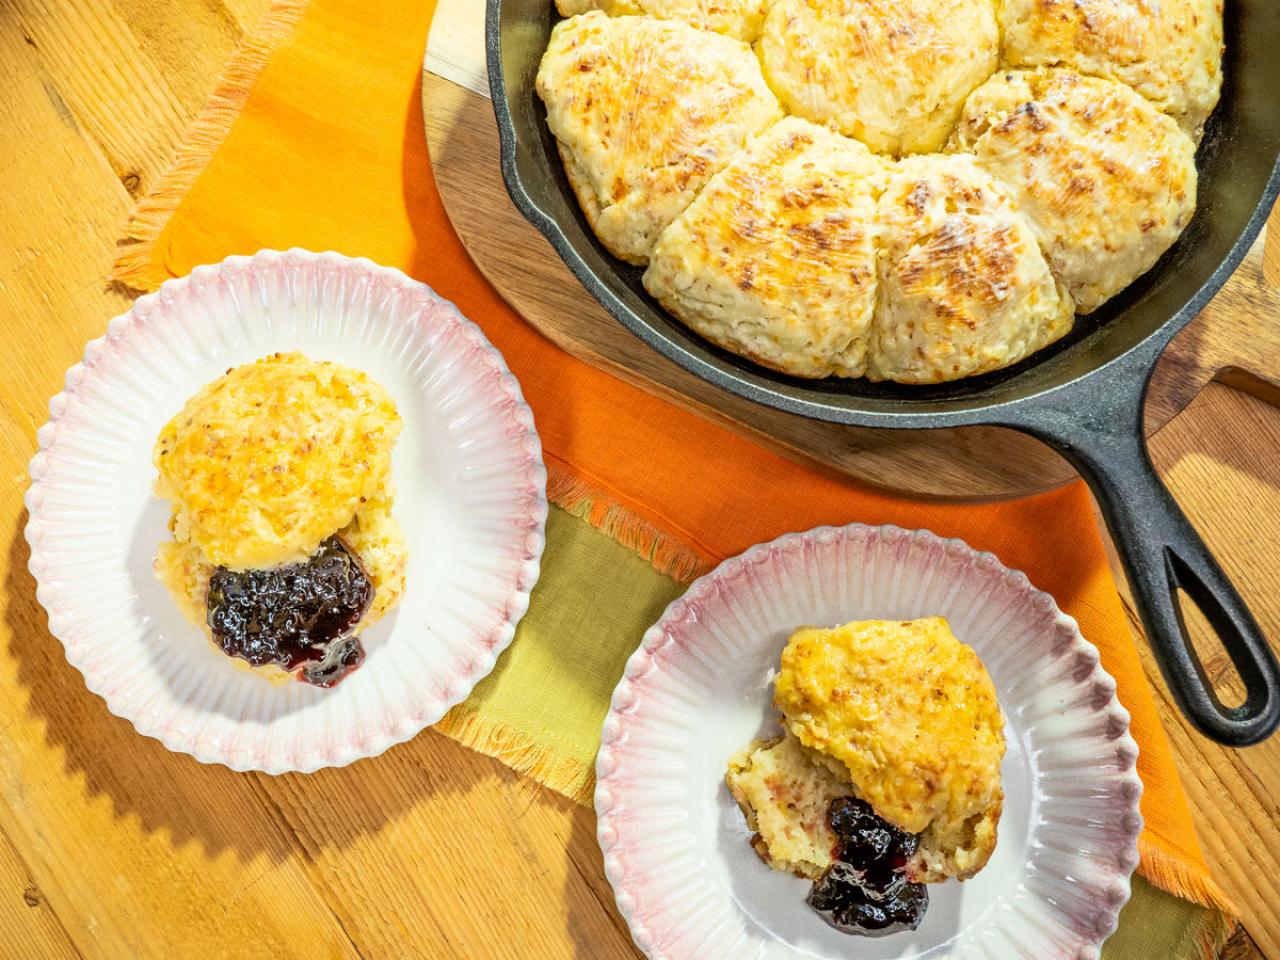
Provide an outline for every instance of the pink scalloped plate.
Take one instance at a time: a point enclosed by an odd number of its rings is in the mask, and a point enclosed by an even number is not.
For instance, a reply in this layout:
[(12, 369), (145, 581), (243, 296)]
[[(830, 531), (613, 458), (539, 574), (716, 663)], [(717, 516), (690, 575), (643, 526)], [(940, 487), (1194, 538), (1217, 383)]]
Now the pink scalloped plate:
[[(240, 770), (309, 771), (375, 755), (437, 721), (490, 672), (528, 606), (544, 543), (546, 475), (531, 411), (499, 352), (453, 305), (399, 271), (335, 254), (294, 250), (231, 258), (167, 283), (115, 320), (67, 373), (65, 389), (50, 402), (50, 420), (40, 431), (26, 499), (32, 570), (51, 631), (108, 709), (174, 750)], [(218, 652), (186, 621), (152, 571), (157, 544), (168, 537), (169, 506), (153, 497), (151, 448), (160, 429), (198, 388), (232, 367), (277, 351), (293, 351), (363, 369), (390, 390), (405, 424), (393, 454), (394, 512), (407, 536), (409, 561), (404, 601), (364, 636), (366, 662), (338, 686), (325, 690), (293, 682), (275, 687)]]
[[(608, 876), (637, 945), (653, 960), (773, 960), (796, 957), (856, 960), (1095, 960), (1128, 897), (1141, 826), (1137, 749), (1112, 679), (1100, 668), (1098, 653), (1049, 597), (991, 555), (925, 531), (855, 525), (787, 535), (726, 561), (691, 586), (646, 633), (614, 693), (597, 761), (598, 836)], [(804, 904), (810, 883), (770, 869), (754, 855), (745, 821), (722, 781), (728, 759), (751, 740), (778, 731), (770, 701), (780, 653), (793, 628), (875, 618), (904, 619), (936, 614), (947, 617), (957, 635), (976, 650), (993, 678), (1006, 717), (1007, 755), (1001, 772), (1006, 796), (996, 851), (987, 867), (972, 880), (931, 886), (929, 911), (919, 929), (874, 940), (837, 933)]]

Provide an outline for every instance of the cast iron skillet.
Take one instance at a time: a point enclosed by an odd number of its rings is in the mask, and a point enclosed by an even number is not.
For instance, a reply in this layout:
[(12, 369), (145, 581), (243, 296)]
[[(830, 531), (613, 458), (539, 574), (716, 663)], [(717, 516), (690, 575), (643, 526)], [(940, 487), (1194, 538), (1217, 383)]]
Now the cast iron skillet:
[[(1280, 59), (1273, 42), (1280, 34), (1280, 4), (1270, 0), (1228, 0), (1226, 15), (1225, 81), (1221, 101), (1209, 123), (1197, 158), (1200, 172), (1198, 213), (1177, 243), (1152, 270), (1096, 313), (1078, 319), (1073, 334), (1010, 369), (945, 385), (918, 388), (856, 381), (806, 381), (771, 372), (707, 343), (664, 312), (643, 290), (640, 270), (610, 257), (588, 227), (567, 182), (533, 82), (555, 18), (551, 0), (488, 0), (486, 45), (491, 92), (501, 140), (501, 162), (506, 184), (516, 206), (542, 232), (587, 290), (625, 327), (661, 353), (712, 383), (751, 400), (817, 419), (875, 428), (936, 428), (991, 423), (1031, 433), (1065, 455), (1092, 487), (1116, 542), (1146, 629), (1167, 680), (1185, 713), (1204, 734), (1227, 745), (1248, 745), (1268, 737), (1280, 721), (1280, 669), (1255, 619), (1158, 477), (1149, 459), (1142, 430), (1142, 410), (1149, 377), (1164, 346), (1201, 310), (1237, 266), (1263, 224), (1280, 187)], [(1229, 708), (1217, 697), (1187, 636), (1178, 597), (1179, 587), (1200, 608), (1226, 648), (1248, 691), (1244, 704)]]

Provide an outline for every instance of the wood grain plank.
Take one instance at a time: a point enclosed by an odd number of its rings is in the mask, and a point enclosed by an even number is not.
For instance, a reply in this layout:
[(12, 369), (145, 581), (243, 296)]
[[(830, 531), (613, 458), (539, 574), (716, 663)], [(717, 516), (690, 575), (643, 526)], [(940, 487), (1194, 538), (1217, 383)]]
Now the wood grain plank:
[[(283, 826), (242, 776), (174, 755), (107, 713), (48, 633), (27, 567), (21, 498), (36, 428), (46, 417), (45, 399), (57, 390), (64, 370), (82, 354), (84, 340), (101, 334), (109, 317), (128, 306), (128, 298), (105, 283), (114, 238), (130, 199), (99, 143), (70, 108), (44, 58), (49, 43), (83, 44), (80, 34), (50, 32), (34, 22), (0, 17), (0, 107), (9, 133), (0, 143), (0, 166), (11, 184), (0, 198), (0, 306), (10, 343), (22, 344), (21, 361), (9, 364), (0, 378), (0, 583), (4, 584), (0, 658), (0, 826), (27, 866), (42, 898), (63, 921), (68, 939), (86, 956), (165, 958), (206, 955), (324, 957), (353, 956), (354, 950), (331, 912), (305, 877), (303, 853), (290, 846)], [(23, 31), (40, 38), (33, 46), (22, 39)], [(156, 123), (156, 116), (139, 116), (138, 123)]]
[(0, 193), (0, 269), (6, 333), (23, 346), (24, 361), (6, 372), (0, 397), (16, 421), (37, 425), (47, 417), (46, 398), (56, 391), (62, 371), (82, 354), (85, 340), (101, 335), (109, 317), (128, 308), (130, 297), (108, 288), (105, 278), (111, 262), (110, 240), (124, 219), (131, 198), (111, 166), (70, 107), (66, 97), (44, 65), (45, 50), (22, 39), (43, 32), (20, 16), (0, 18), (0, 116), (5, 118), (6, 136), (0, 139), (0, 170), (10, 187)]
[[(635, 955), (606, 887), (594, 838), (592, 814), (485, 757), (465, 751), (446, 738), (429, 731), (369, 764), (263, 781), (262, 787), (292, 826), (310, 862), (312, 880), (321, 888), (364, 957), (394, 957), (410, 942), (422, 956), (503, 956), (631, 958)], [(534, 897), (533, 891), (542, 891), (539, 910), (520, 906), (517, 901)], [(425, 867), (430, 863), (448, 866), (446, 875)]]
[[(135, 0), (124, 9), (101, 0), (14, 0), (13, 21), (37, 56), (43, 78), (66, 123), (73, 123), (98, 147), (118, 179), (134, 197), (144, 194), (168, 165), (179, 137), (190, 117), (208, 95), (208, 79), (232, 48), (237, 37), (234, 25), (223, 18), (203, 18), (222, 26), (216, 31), (206, 25), (208, 41), (200, 56), (193, 56), (193, 38), (184, 39), (174, 23), (198, 24), (202, 18), (195, 10), (158, 3), (145, 4), (149, 15), (141, 16)], [(168, 23), (173, 42), (163, 43), (152, 25)]]
[(33, 875), (7, 835), (0, 834), (0, 927), (6, 938), (6, 955), (16, 960), (78, 960), (83, 956), (75, 947), (53, 908), (40, 889)]
[[(1271, 405), (1222, 385), (1213, 384), (1151, 442), (1152, 459), (1248, 602), (1273, 645), (1280, 637), (1280, 570), (1274, 564), (1280, 516), (1280, 417)], [(1162, 718), (1173, 743), (1179, 769), (1192, 803), (1202, 844), (1217, 878), (1244, 910), (1244, 922), (1265, 957), (1280, 958), (1280, 738), (1239, 751), (1223, 749), (1193, 731), (1175, 707), (1148, 646), (1140, 644), (1145, 667), (1159, 695)], [(1192, 626), (1210, 676), (1222, 677), (1232, 672), (1224, 652), (1197, 619)]]
[[(181, 135), (189, 118), (204, 105), (210, 94), (210, 80), (217, 76), (226, 60), (243, 35), (246, 21), (251, 25), (270, 7), (269, 0), (242, 1), (234, 11), (219, 0), (203, 3), (158, 3), (154, 0), (110, 0), (120, 19), (128, 28), (129, 38), (135, 45), (135, 57), (153, 65), (164, 82), (163, 96), (172, 104), (179, 125), (163, 128), (165, 141), (171, 132)], [(84, 15), (102, 6), (102, 0), (85, 0)], [(170, 150), (178, 144), (176, 139), (167, 144)]]
[[(246, 32), (257, 23), (270, 7), (273, 0), (212, 0), (237, 24), (242, 34)], [(220, 71), (222, 65), (218, 64), (208, 76), (210, 80)]]
[(1264, 238), (1264, 273), (1267, 283), (1274, 287), (1280, 288), (1280, 204), (1270, 212)]

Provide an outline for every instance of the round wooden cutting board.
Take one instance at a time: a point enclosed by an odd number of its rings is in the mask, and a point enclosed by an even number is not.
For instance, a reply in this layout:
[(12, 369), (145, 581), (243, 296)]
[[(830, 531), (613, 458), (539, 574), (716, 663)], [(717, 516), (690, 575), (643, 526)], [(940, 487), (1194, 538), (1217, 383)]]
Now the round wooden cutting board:
[[(484, 94), (483, 4), (445, 4), (436, 16), (423, 73), (422, 100), (432, 166), (448, 214), (474, 261), (507, 301), (546, 336), (571, 353), (622, 378), (728, 426), (792, 458), (832, 470), (878, 488), (922, 498), (985, 499), (1024, 495), (1060, 485), (1076, 476), (1069, 464), (1039, 442), (1010, 430), (991, 427), (925, 431), (869, 430), (819, 422), (757, 405), (706, 383), (655, 352), (623, 328), (583, 289), (542, 236), (517, 211), (507, 195), (500, 172), (498, 137), (490, 102)], [(1204, 313), (1175, 339), (1156, 370), (1145, 411), (1148, 435), (1157, 431), (1182, 410), (1215, 377), (1280, 400), (1280, 322), (1280, 280), (1267, 266), (1261, 241)]]

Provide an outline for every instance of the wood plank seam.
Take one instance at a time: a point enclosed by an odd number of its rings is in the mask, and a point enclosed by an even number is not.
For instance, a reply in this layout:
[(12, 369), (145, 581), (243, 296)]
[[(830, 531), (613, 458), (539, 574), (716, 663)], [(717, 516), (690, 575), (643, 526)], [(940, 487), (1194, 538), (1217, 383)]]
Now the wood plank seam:
[[(251, 773), (254, 791), (273, 814), (273, 821), (290, 847), (300, 852), (310, 867), (315, 868), (319, 866), (303, 834), (295, 828), (288, 815), (272, 795), (262, 774)], [(316, 885), (308, 870), (308, 882), (333, 918), (351, 950), (359, 960), (368, 960), (360, 949), (343, 920), (326, 896), (327, 890)]]
[(622, 937), (630, 941), (630, 932), (625, 921), (617, 911), (611, 895), (607, 901), (601, 898), (595, 887), (594, 876), (598, 875), (598, 871), (593, 874), (584, 869), (575, 856), (570, 852), (568, 861), (583, 882), (591, 897), (600, 907), (602, 911)]

